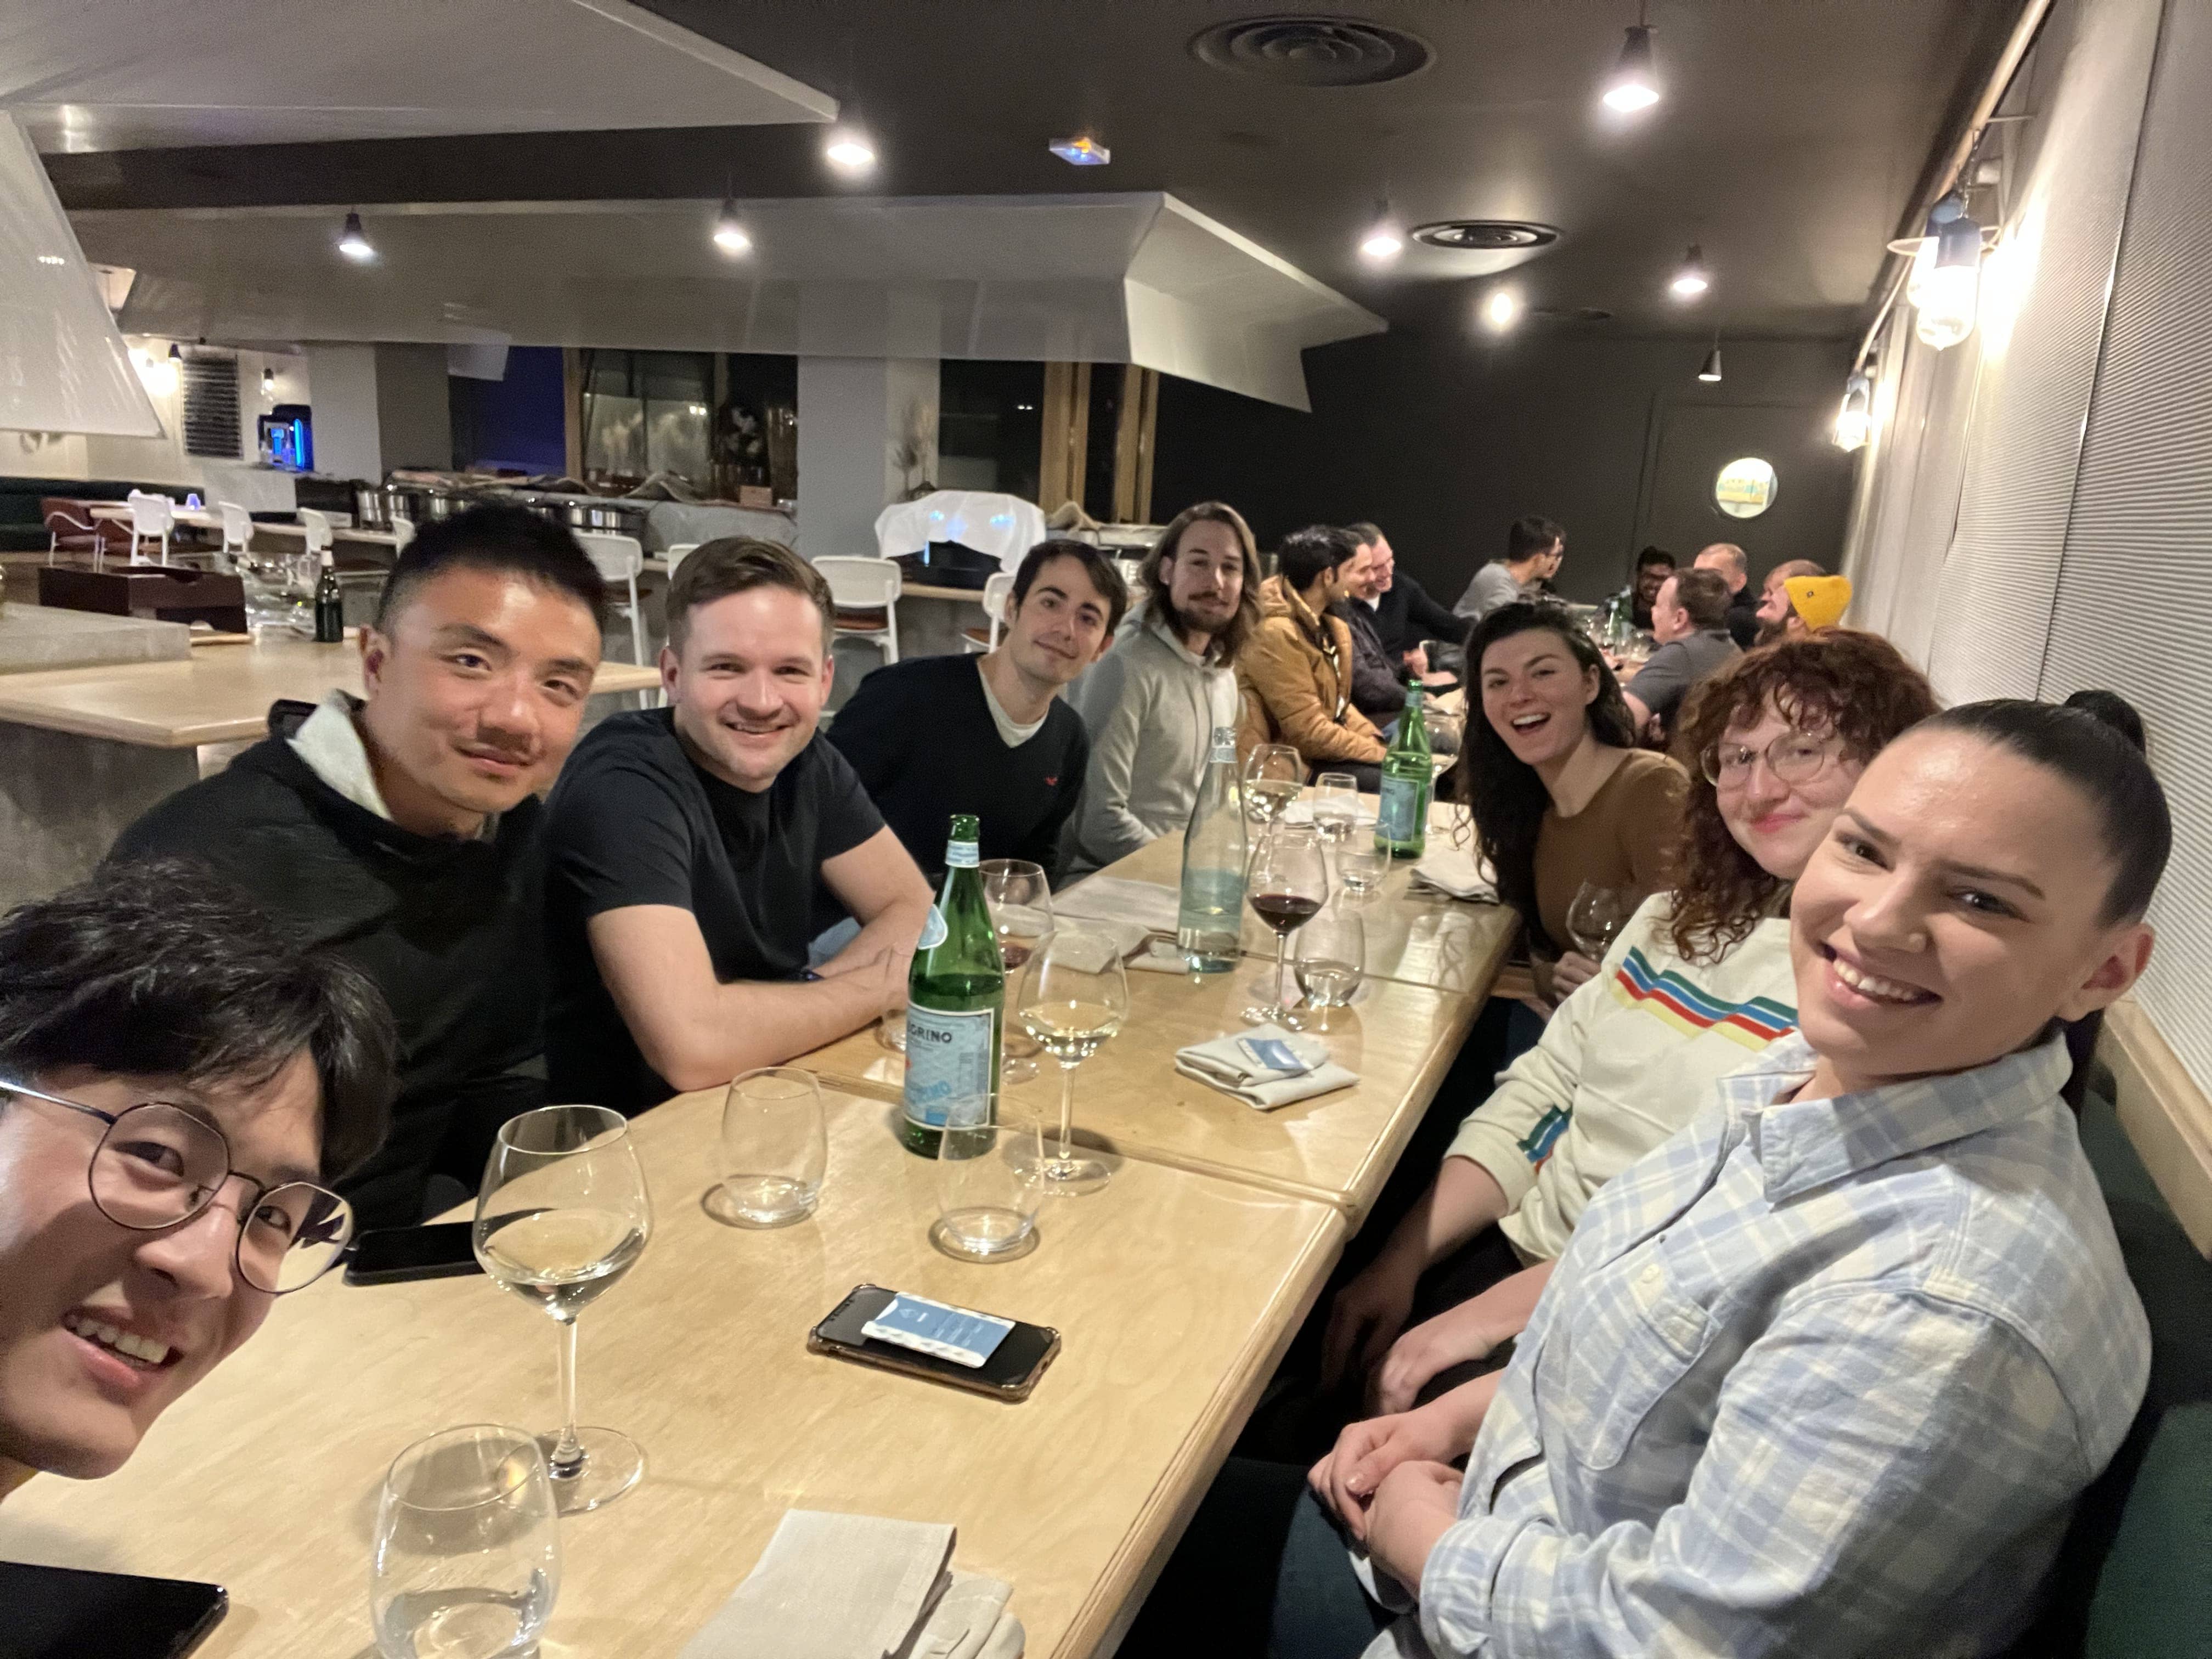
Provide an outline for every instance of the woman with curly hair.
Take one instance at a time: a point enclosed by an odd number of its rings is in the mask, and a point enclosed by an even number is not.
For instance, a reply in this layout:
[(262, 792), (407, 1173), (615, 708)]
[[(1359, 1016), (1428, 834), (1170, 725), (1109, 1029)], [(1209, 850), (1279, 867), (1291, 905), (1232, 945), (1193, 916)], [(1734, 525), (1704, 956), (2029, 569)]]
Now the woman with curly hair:
[[(1887, 641), (1869, 634), (1840, 629), (1791, 639), (1740, 658), (1698, 688), (1682, 720), (1678, 746), (1698, 765), (1673, 853), (1673, 890), (1646, 900), (1608, 951), (1601, 968), (1564, 1001), (1537, 1046), (1519, 1057), (1461, 1128), (1433, 1182), (1372, 1263), (1337, 1293), (1324, 1346), (1324, 1381), (1376, 1362), (1370, 1397), (1382, 1413), (1405, 1413), (1423, 1387), (1447, 1368), (1481, 1360), (1520, 1328), (1589, 1200), (1604, 1182), (1680, 1128), (1712, 1095), (1714, 1084), (1796, 1025), (1787, 910), (1790, 890), (1874, 754), (1936, 708), (1929, 684)], [(1418, 1299), (1447, 1310), (1399, 1336)], [(1486, 823), (1485, 850), (1500, 860)]]

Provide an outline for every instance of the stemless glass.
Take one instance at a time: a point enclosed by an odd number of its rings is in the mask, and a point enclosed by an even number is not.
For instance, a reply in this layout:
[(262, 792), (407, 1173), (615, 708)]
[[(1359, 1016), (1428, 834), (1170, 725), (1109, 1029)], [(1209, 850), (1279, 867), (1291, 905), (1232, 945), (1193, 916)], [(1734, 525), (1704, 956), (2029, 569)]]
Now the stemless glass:
[(1319, 775), (1310, 811), (1313, 823), (1325, 845), (1338, 848), (1351, 836), (1360, 816), (1358, 784), (1353, 774), (1330, 771)]
[(1282, 826), (1267, 838), (1255, 858), (1247, 881), (1248, 899), (1256, 915), (1273, 930), (1277, 938), (1276, 968), (1273, 1003), (1255, 1004), (1243, 1011), (1246, 1021), (1255, 1024), (1277, 1024), (1296, 1030), (1302, 1023), (1287, 1009), (1285, 988), (1285, 948), (1288, 935), (1307, 923), (1322, 908), (1329, 890), (1317, 831), (1306, 826)]
[(556, 1502), (539, 1442), (526, 1431), (488, 1424), (450, 1429), (410, 1445), (391, 1464), (380, 1498), (370, 1577), (372, 1614), (379, 1652), (387, 1659), (494, 1659), (532, 1652), (552, 1609), (561, 1578), (561, 1553)]
[(1279, 822), (1302, 789), (1307, 769), (1296, 747), (1280, 743), (1256, 746), (1247, 758), (1243, 771), (1243, 799), (1249, 817), (1261, 826), (1261, 840)]
[(1365, 952), (1364, 925), (1358, 909), (1337, 894), (1297, 933), (1297, 954), (1294, 971), (1307, 1006), (1319, 1012), (1319, 1018), (1312, 1022), (1313, 1030), (1328, 1030), (1328, 1010), (1348, 1006), (1364, 979)]
[(1027, 963), (1019, 1006), (1019, 1024), (1063, 1069), (1058, 1152), (1042, 1159), (1037, 1169), (1048, 1194), (1087, 1194), (1106, 1185), (1109, 1171), (1099, 1159), (1076, 1156), (1072, 1142), (1073, 1072), (1117, 1032), (1128, 1012), (1127, 984), (1118, 944), (1112, 935), (1095, 928), (1067, 925), (1046, 939)]
[[(1038, 945), (1053, 932), (1054, 924), (1048, 878), (1043, 868), (1034, 862), (1015, 860), (988, 860), (979, 864), (987, 907), (991, 916), (1010, 990)], [(1012, 1021), (1006, 1021), (1002, 1030), (1001, 1081), (1008, 1085), (1025, 1082), (1037, 1076), (1036, 1054), (1042, 1050)]]
[(614, 1430), (576, 1424), (576, 1322), (582, 1310), (617, 1280), (641, 1256), (651, 1230), (651, 1204), (627, 1124), (620, 1114), (597, 1105), (556, 1105), (524, 1113), (502, 1126), (485, 1172), (476, 1212), (472, 1241), (478, 1261), (493, 1280), (544, 1310), (557, 1324), (563, 1428), (558, 1435), (540, 1436), (557, 1505), (564, 1515), (599, 1508), (630, 1489), (643, 1474), (643, 1454), (631, 1439)]
[(1036, 1217), (1044, 1195), (1043, 1170), (1047, 1164), (1041, 1124), (1032, 1121), (948, 1129), (940, 1139), (938, 1157), (939, 1219), (931, 1226), (930, 1237), (936, 1248), (961, 1260), (1001, 1262), (1027, 1255), (1036, 1247)]
[(1337, 877), (1346, 895), (1364, 898), (1379, 890), (1389, 873), (1392, 861), (1389, 854), (1375, 850), (1370, 845), (1351, 845), (1339, 850), (1335, 862)]
[(1594, 961), (1601, 960), (1636, 908), (1636, 897), (1632, 890), (1607, 886), (1593, 881), (1583, 881), (1571, 903), (1566, 918), (1567, 928), (1577, 949)]
[(706, 1200), (708, 1213), (728, 1224), (758, 1229), (783, 1227), (812, 1214), (818, 1201), (828, 1158), (820, 1087), (814, 1073), (798, 1067), (769, 1067), (748, 1071), (732, 1080), (726, 1093), (720, 1135), (723, 1179)]

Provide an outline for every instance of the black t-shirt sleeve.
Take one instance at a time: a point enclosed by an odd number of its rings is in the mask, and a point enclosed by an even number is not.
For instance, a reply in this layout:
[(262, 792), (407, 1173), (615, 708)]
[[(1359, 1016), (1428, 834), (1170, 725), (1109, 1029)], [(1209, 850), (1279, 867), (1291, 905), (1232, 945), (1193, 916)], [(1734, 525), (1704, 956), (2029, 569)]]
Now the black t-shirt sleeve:
[(643, 767), (615, 762), (570, 780), (552, 797), (549, 837), (552, 876), (574, 893), (580, 917), (643, 904), (694, 908), (692, 831), (684, 808), (668, 780)]
[(854, 766), (837, 748), (825, 743), (816, 745), (817, 761), (811, 785), (815, 796), (817, 854), (819, 860), (825, 862), (863, 843), (885, 827), (885, 820), (870, 797)]

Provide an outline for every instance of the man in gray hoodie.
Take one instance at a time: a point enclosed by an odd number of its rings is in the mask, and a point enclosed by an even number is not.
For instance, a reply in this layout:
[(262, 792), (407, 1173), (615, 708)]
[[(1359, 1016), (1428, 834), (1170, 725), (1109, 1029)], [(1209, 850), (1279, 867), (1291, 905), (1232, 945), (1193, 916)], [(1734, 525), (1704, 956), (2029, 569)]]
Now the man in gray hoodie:
[(1202, 502), (1178, 514), (1144, 563), (1139, 580), (1150, 596), (1123, 622), (1112, 649), (1067, 693), (1091, 738), (1091, 756), (1080, 805), (1063, 838), (1064, 866), (1070, 878), (1102, 867), (1187, 824), (1216, 727), (1237, 725), (1238, 698), (1231, 665), (1258, 620), (1261, 573), (1253, 535), (1239, 514), (1222, 502)]

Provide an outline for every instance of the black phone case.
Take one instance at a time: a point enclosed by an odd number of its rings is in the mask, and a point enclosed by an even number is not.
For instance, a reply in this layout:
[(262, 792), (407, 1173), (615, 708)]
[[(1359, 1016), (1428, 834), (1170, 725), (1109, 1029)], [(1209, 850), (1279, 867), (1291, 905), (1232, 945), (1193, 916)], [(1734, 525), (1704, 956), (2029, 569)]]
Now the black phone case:
[[(465, 1223), (439, 1223), (416, 1228), (382, 1229), (368, 1231), (356, 1241), (343, 1274), (347, 1285), (375, 1285), (482, 1273), (471, 1243), (471, 1224)], [(459, 1233), (444, 1235), (449, 1240), (458, 1237), (460, 1252), (437, 1260), (362, 1264), (364, 1250), (374, 1255), (377, 1249), (371, 1241), (393, 1235), (420, 1236), (434, 1228), (459, 1228)]]
[(106, 1659), (183, 1659), (202, 1644), (227, 1615), (228, 1590), (219, 1585), (0, 1561), (0, 1659), (82, 1659), (95, 1652)]
[(1026, 1400), (1060, 1349), (1060, 1336), (1057, 1329), (1017, 1322), (1006, 1339), (1010, 1342), (1027, 1333), (1031, 1340), (1042, 1339), (1042, 1348), (1021, 1376), (995, 1382), (951, 1361), (872, 1339), (850, 1340), (833, 1334), (828, 1328), (842, 1318), (852, 1318), (854, 1302), (865, 1297), (882, 1298), (854, 1323), (864, 1323), (897, 1294), (876, 1285), (859, 1285), (808, 1334), (808, 1350), (957, 1388), (988, 1397), (1012, 1402)]

